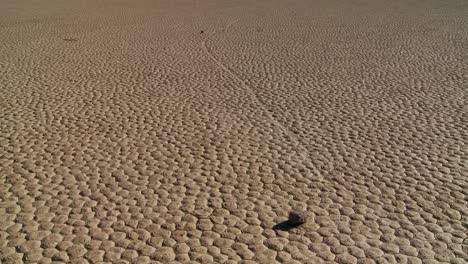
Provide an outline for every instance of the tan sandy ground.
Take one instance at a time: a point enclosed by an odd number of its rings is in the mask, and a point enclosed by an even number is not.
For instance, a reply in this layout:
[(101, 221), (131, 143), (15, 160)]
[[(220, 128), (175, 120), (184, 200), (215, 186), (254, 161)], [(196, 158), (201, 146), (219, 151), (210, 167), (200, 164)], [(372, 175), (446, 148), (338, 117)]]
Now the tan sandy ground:
[[(468, 252), (467, 230), (468, 120), (468, 1), (462, 0), (255, 0), (0, 0), (0, 263), (100, 262), (127, 263), (171, 262), (216, 263), (466, 263)], [(285, 221), (291, 209), (309, 213), (307, 224), (287, 231), (273, 230), (273, 225)]]

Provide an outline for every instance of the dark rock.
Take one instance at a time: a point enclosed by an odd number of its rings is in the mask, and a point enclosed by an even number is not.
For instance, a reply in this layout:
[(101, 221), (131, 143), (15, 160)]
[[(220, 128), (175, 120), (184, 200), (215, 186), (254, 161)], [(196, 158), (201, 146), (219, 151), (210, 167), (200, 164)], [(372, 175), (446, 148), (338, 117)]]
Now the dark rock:
[(288, 222), (292, 225), (299, 225), (304, 224), (307, 220), (306, 214), (301, 212), (290, 212)]

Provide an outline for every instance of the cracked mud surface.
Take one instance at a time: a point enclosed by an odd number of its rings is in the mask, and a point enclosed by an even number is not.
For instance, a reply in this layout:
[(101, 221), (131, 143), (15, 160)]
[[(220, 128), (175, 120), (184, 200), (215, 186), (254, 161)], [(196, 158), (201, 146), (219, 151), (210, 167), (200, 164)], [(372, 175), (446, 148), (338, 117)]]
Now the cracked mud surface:
[[(50, 1), (46, 3), (7, 0), (0, 2), (0, 263), (173, 263), (465, 263), (468, 256), (467, 224), (468, 156), (467, 139), (468, 35), (468, 4), (464, 1), (385, 1), (381, 0), (333, 1), (222, 1), (152, 0)], [(289, 230), (272, 228), (286, 220), (291, 210), (308, 212), (308, 223)]]

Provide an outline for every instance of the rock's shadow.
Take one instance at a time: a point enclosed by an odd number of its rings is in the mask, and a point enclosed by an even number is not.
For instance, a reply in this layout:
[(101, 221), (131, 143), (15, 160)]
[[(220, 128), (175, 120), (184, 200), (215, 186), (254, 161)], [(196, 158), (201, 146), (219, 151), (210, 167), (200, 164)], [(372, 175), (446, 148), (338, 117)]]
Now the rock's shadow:
[(288, 221), (284, 221), (279, 223), (274, 226), (273, 225), (273, 230), (278, 231), (289, 231), (289, 230), (299, 226), (301, 224), (293, 224)]

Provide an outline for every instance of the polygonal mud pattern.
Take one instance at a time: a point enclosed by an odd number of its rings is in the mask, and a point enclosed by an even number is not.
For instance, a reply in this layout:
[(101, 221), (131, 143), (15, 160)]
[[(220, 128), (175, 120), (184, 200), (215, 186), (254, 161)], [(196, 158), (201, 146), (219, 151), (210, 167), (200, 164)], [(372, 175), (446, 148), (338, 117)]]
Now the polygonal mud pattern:
[[(233, 2), (229, 1), (110, 1), (106, 0), (33, 5), (25, 1), (3, 1), (0, 5), (0, 127), (0, 263), (100, 262), (117, 263), (187, 262), (246, 263), (463, 263), (467, 256), (466, 224), (467, 220), (467, 111), (468, 63), (467, 4), (455, 1), (286, 1)], [(287, 219), (290, 210), (308, 211), (308, 223), (290, 230), (272, 230), (275, 225)]]

